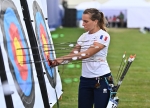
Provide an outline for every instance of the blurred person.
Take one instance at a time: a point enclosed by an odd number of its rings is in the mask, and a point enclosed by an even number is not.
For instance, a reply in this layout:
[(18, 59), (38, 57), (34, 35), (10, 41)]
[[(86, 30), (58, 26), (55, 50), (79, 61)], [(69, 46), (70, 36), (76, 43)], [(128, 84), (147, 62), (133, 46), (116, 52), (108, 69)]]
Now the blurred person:
[(111, 16), (108, 18), (109, 27), (112, 27), (113, 19)]
[(60, 24), (59, 28), (63, 28), (63, 24), (64, 16), (65, 11), (62, 5), (60, 3), (59, 6), (59, 16), (60, 14), (59, 18), (60, 16), (59, 22), (59, 26)]
[(120, 24), (120, 27), (124, 27), (124, 15), (121, 11), (119, 15), (120, 16), (118, 16)]
[(109, 100), (110, 94), (109, 86), (108, 85), (107, 80), (108, 76), (112, 81), (112, 77), (110, 68), (107, 61), (107, 57), (108, 49), (110, 41), (110, 36), (106, 31), (106, 20), (103, 13), (98, 10), (94, 8), (89, 8), (84, 11), (82, 16), (83, 24), (84, 28), (86, 32), (81, 35), (78, 39), (76, 45), (70, 53), (70, 54), (57, 58), (54, 60), (50, 60), (49, 56), (48, 58), (48, 62), (51, 67), (53, 67), (57, 66), (61, 64), (66, 64), (74, 60), (82, 60), (82, 70), (80, 78), (78, 98), (78, 108), (93, 108), (94, 105), (94, 108), (106, 108)]
[(117, 16), (115, 15), (113, 15), (112, 22), (113, 27), (117, 27)]
[(116, 27), (115, 25), (116, 29), (118, 27), (120, 27), (120, 21), (118, 17), (116, 19)]
[(62, 0), (62, 5), (64, 9), (67, 9), (68, 8), (68, 4), (66, 0)]
[(66, 12), (65, 14), (66, 10), (67, 12), (68, 6), (67, 0), (62, 0), (61, 4), (63, 9), (63, 13), (62, 22), (62, 26), (59, 27), (62, 28), (62, 27), (65, 23)]

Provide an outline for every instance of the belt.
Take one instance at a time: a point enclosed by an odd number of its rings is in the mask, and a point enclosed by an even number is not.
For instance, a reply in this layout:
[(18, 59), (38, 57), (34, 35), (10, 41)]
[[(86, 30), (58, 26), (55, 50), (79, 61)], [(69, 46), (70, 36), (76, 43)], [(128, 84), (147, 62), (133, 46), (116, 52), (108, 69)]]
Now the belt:
[[(107, 73), (109, 74), (106, 74), (102, 76), (95, 77), (89, 78), (85, 78), (88, 79), (97, 79), (95, 80), (99, 79), (102, 80), (106, 78), (107, 77), (111, 76), (111, 73)], [(86, 77), (81, 77), (84, 78)]]
[(111, 73), (107, 73), (109, 74), (106, 74), (102, 76), (94, 77), (97, 79), (98, 78), (103, 79), (107, 77), (111, 76)]

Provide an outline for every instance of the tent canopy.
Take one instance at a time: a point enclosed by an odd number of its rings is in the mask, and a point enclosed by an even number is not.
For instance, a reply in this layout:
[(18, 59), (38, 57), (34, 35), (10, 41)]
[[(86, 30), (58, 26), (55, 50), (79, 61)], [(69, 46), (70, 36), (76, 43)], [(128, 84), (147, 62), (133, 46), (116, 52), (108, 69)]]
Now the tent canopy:
[(100, 9), (101, 5), (99, 2), (95, 1), (91, 1), (87, 2), (83, 2), (79, 4), (75, 7), (77, 10), (84, 10), (88, 8), (95, 8)]
[(145, 7), (150, 7), (150, 6), (146, 1), (142, 0), (109, 0), (109, 1), (105, 3), (102, 5), (101, 4), (101, 9), (126, 9), (130, 7), (142, 7), (140, 8)]
[(77, 20), (81, 20), (82, 18), (83, 11), (88, 8), (95, 8), (99, 10), (101, 6), (101, 4), (97, 1), (90, 1), (88, 2), (83, 2), (79, 4), (75, 7), (77, 11)]

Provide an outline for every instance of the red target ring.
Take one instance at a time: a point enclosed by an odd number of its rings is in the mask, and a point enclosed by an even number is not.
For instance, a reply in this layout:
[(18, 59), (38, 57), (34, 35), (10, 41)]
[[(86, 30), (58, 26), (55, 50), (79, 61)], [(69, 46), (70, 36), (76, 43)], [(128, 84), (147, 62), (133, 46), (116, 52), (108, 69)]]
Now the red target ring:
[(44, 53), (46, 58), (49, 54), (49, 50), (48, 52), (49, 48), (47, 44), (48, 44), (48, 41), (46, 37), (46, 33), (44, 28), (42, 24), (40, 24), (40, 37), (43, 45), (46, 45), (44, 46), (43, 47), (43, 48), (45, 52)]
[[(13, 22), (10, 26), (9, 33), (10, 31), (10, 36), (11, 40), (12, 40), (14, 41), (10, 44), (12, 45), (14, 58), (17, 66), (20, 71), (19, 70), (22, 79), (25, 80), (27, 79), (28, 74), (28, 70), (27, 65), (22, 62), (26, 60), (24, 56), (22, 55), (25, 55), (25, 51), (23, 49), (19, 49), (19, 48), (23, 48), (23, 46), (21, 42), (19, 41), (21, 41), (18, 30), (14, 23)], [(23, 70), (25, 71), (22, 71)]]

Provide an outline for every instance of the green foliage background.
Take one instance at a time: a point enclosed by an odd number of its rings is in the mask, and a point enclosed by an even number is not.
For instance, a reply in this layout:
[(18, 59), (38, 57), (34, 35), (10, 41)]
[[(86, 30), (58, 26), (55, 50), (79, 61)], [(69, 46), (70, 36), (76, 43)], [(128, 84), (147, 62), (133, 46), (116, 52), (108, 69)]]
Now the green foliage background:
[[(107, 30), (111, 37), (111, 40), (107, 59), (113, 75), (115, 80), (117, 75), (117, 74), (122, 58), (123, 53), (126, 51), (126, 56), (129, 57), (132, 53), (132, 55), (136, 54), (136, 58), (132, 64), (130, 68), (121, 85), (117, 94), (120, 99), (119, 103), (118, 108), (150, 108), (150, 103), (149, 105), (150, 99), (150, 50), (150, 33), (144, 34), (140, 33), (138, 29), (133, 29), (111, 28)], [(63, 91), (62, 99), (59, 102), (59, 108), (77, 108), (78, 96), (78, 88), (79, 78), (81, 74), (81, 63), (76, 63), (69, 65), (59, 66), (59, 73), (62, 81)], [(76, 42), (76, 41), (80, 35), (84, 32), (84, 30), (80, 28), (64, 28), (62, 29), (58, 29), (55, 31), (51, 32), (51, 34), (53, 38), (54, 46), (56, 50), (56, 56), (58, 57), (63, 55), (68, 54), (71, 49), (65, 45), (56, 45), (57, 43), (68, 42)], [(57, 104), (55, 104), (53, 108), (58, 108)], [(65, 47), (68, 49), (60, 50), (60, 48), (62, 48)]]

